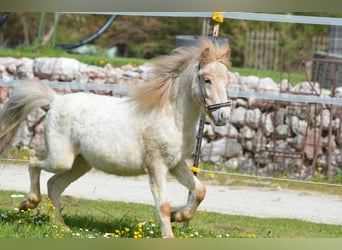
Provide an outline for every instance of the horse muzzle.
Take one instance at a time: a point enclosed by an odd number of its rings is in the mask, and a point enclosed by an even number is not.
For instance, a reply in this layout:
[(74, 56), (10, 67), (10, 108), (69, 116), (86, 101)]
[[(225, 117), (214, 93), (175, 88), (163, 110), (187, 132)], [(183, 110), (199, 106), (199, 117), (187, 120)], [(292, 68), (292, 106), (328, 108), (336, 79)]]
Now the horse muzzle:
[(209, 114), (209, 115), (213, 122), (215, 126), (222, 126), (226, 125), (227, 121), (231, 120), (230, 119), (231, 113), (231, 105), (232, 105), (230, 101), (228, 101), (228, 102), (216, 104), (211, 105), (207, 106), (207, 110)]

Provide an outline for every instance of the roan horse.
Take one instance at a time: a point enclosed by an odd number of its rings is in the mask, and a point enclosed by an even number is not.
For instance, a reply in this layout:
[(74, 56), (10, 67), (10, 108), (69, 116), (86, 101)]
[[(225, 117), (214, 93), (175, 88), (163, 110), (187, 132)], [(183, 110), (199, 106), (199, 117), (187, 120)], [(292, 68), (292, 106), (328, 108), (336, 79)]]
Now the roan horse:
[[(47, 151), (45, 156), (31, 155), (29, 163), (30, 191), (24, 201), (20, 205), (21, 209), (35, 208), (41, 200), (40, 183), (40, 170), (56, 173), (48, 181), (48, 195), (56, 208), (58, 221), (67, 228), (61, 214), (61, 194), (69, 184), (83, 175), (93, 167), (110, 174), (129, 176), (147, 173), (159, 217), (163, 237), (174, 237), (170, 222), (188, 221), (193, 217), (199, 205), (205, 196), (205, 187), (190, 170), (184, 161), (190, 156), (194, 149), (196, 129), (201, 112), (207, 112), (215, 125), (224, 125), (229, 118), (231, 111), (231, 107), (221, 107), (209, 112), (207, 105), (222, 103), (228, 100), (227, 88), (229, 81), (228, 71), (230, 52), (228, 45), (220, 46), (208, 39), (203, 38), (196, 47), (180, 47), (168, 55), (159, 57), (151, 61), (153, 66), (147, 77), (146, 83), (133, 91), (131, 97), (117, 98), (87, 93), (76, 93), (60, 95), (44, 84), (37, 82), (26, 82), (13, 89), (11, 96), (0, 112), (0, 153), (7, 149), (21, 124), (30, 112), (40, 107), (46, 111), (45, 124), (45, 140)], [(167, 172), (175, 176), (179, 182), (189, 189), (189, 198), (185, 205), (172, 212), (166, 196)]]

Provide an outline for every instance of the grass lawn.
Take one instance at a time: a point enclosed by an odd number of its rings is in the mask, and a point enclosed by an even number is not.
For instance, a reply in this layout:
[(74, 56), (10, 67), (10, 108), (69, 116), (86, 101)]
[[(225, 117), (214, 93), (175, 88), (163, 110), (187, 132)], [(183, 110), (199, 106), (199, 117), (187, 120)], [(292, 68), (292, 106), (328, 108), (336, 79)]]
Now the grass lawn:
[[(16, 210), (15, 209), (23, 198), (16, 197), (23, 193), (11, 191), (0, 191), (0, 238), (156, 238), (160, 237), (159, 225), (154, 206), (130, 203), (103, 201), (94, 201), (63, 196), (63, 212), (66, 223), (70, 226), (72, 232), (66, 232), (53, 222), (54, 209), (45, 197), (37, 209), (25, 212)], [(313, 223), (290, 219), (268, 219), (243, 216), (234, 216), (216, 213), (198, 211), (191, 222), (189, 228), (184, 227), (182, 223), (174, 223), (173, 228), (177, 238), (336, 238), (342, 236), (342, 226)]]

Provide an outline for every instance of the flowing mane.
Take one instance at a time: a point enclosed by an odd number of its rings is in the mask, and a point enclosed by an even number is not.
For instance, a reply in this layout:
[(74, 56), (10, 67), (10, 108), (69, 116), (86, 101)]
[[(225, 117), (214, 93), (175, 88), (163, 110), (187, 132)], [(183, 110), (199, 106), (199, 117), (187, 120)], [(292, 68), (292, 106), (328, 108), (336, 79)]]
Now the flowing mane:
[(161, 108), (168, 99), (171, 94), (174, 81), (174, 79), (179, 77), (180, 73), (191, 63), (199, 63), (206, 64), (215, 61), (221, 62), (228, 67), (230, 66), (230, 49), (227, 45), (219, 46), (207, 38), (201, 38), (198, 47), (180, 47), (174, 50), (168, 55), (160, 56), (150, 61), (153, 67), (148, 76), (145, 85), (137, 89), (133, 92), (133, 96), (139, 103), (148, 108)]

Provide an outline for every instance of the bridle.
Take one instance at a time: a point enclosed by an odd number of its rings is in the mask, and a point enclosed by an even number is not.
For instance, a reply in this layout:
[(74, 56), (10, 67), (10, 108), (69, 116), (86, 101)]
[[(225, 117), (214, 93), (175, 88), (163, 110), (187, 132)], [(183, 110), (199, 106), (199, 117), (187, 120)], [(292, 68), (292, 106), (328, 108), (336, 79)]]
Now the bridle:
[[(205, 107), (205, 111), (208, 116), (211, 117), (211, 113), (216, 110), (222, 107), (232, 106), (232, 102), (230, 101), (208, 105), (206, 101), (206, 93), (205, 89), (201, 83), (201, 78), (199, 73), (198, 76), (198, 83), (200, 91), (201, 98)], [(200, 71), (201, 67), (201, 62), (199, 62), (198, 67), (198, 72)]]
[[(206, 101), (206, 97), (205, 90), (201, 83), (201, 78), (199, 72), (198, 74), (198, 78), (197, 80), (200, 91), (201, 98), (205, 107), (205, 114), (203, 111), (201, 114), (198, 130), (198, 133), (196, 137), (196, 141), (194, 157), (193, 164), (190, 168), (194, 175), (198, 175), (197, 174), (200, 170), (200, 168), (198, 167), (200, 155), (201, 141), (202, 143), (204, 125), (205, 123), (205, 116), (206, 114), (210, 117), (212, 118), (212, 112), (222, 107), (232, 106), (232, 102), (230, 101), (208, 105)], [(201, 62), (199, 62), (198, 68), (198, 72), (200, 71), (201, 67)]]

